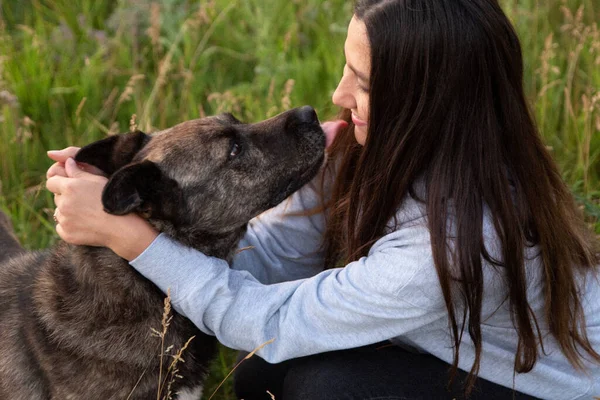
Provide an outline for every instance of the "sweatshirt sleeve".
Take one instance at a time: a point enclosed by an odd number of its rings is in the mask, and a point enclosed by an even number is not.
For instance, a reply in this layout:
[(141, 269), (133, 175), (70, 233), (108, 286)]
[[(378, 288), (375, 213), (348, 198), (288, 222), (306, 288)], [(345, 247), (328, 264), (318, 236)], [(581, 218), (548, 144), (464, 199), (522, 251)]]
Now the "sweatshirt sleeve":
[(206, 256), (195, 250), (183, 246), (162, 233), (137, 259), (131, 262), (132, 266), (166, 292), (170, 288), (173, 307), (188, 318), (204, 332), (216, 336), (220, 342), (231, 348), (252, 351), (271, 339), (275, 339), (256, 353), (270, 363), (317, 353), (355, 347), (377, 342), (417, 330), (445, 316), (445, 307), (431, 255), (429, 233), (423, 220), (414, 222), (387, 235), (374, 244), (367, 256), (342, 268), (325, 270), (312, 277), (268, 285), (263, 284), (247, 271), (230, 269), (225, 261)]

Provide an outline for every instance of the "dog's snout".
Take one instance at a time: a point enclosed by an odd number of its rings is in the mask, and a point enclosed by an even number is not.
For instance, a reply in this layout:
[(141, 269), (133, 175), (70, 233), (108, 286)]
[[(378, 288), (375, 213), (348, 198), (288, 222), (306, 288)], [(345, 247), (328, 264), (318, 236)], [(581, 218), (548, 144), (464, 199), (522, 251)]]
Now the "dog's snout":
[(305, 106), (298, 108), (296, 112), (296, 116), (300, 122), (305, 123), (314, 123), (318, 122), (318, 118), (316, 113), (314, 109), (310, 106)]

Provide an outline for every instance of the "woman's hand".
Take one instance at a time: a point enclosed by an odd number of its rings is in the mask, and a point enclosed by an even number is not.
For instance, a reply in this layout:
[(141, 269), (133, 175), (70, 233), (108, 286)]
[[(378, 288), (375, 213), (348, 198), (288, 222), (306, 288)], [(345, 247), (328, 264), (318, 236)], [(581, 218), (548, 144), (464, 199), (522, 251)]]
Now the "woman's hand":
[[(101, 201), (102, 191), (108, 180), (103, 176), (83, 171), (71, 157), (79, 150), (75, 148), (69, 148), (52, 157), (57, 162), (48, 171), (47, 187), (55, 196), (56, 211), (55, 216), (57, 224), (56, 229), (59, 236), (67, 242), (72, 244), (108, 247), (120, 256), (128, 260), (133, 260), (149, 246), (158, 234), (146, 221), (134, 214), (123, 216), (117, 216), (105, 213)], [(96, 168), (87, 166), (91, 171), (98, 172)]]
[[(49, 168), (47, 172), (47, 177), (48, 179), (56, 175), (60, 176), (67, 177), (65, 169), (65, 163), (68, 158), (75, 158), (75, 156), (80, 149), (81, 148), (75, 147), (69, 147), (62, 150), (56, 150), (47, 152), (48, 157), (57, 162)], [(78, 167), (82, 170), (90, 173), (96, 175), (105, 176), (105, 173), (101, 170), (92, 165), (84, 163), (77, 163)]]

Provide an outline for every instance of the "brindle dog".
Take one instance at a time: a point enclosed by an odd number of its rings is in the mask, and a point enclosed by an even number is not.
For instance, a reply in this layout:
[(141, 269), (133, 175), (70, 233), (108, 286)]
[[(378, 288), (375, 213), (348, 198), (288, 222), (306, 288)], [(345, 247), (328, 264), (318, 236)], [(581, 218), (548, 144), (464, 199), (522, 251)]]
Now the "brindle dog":
[[(7, 257), (0, 266), (0, 396), (1, 400), (78, 399), (156, 399), (160, 365), (160, 340), (151, 335), (151, 328), (161, 329), (164, 294), (109, 249), (72, 245), (62, 242), (49, 251), (24, 253), (5, 227), (0, 235), (0, 252)], [(184, 244), (210, 255), (230, 261), (250, 219), (279, 203), (315, 176), (323, 162), (325, 139), (314, 110), (303, 106), (257, 124), (243, 124), (229, 114), (189, 121), (149, 136), (138, 132), (110, 137), (82, 148), (76, 156), (77, 161), (91, 164), (103, 170), (109, 177), (102, 199), (106, 211), (115, 214), (136, 212), (145, 217), (153, 226)], [(164, 342), (179, 350), (190, 337), (195, 336), (178, 366), (180, 378), (176, 378), (171, 389), (177, 399), (198, 399), (209, 362), (215, 349), (215, 339), (202, 333), (185, 317), (174, 313)]]

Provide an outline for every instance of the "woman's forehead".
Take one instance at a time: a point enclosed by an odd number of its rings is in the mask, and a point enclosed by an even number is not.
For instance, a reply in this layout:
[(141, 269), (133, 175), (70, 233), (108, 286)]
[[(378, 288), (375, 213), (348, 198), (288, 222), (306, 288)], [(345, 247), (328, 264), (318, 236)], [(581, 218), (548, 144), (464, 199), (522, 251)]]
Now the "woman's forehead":
[(345, 52), (347, 64), (351, 65), (356, 70), (363, 73), (367, 77), (369, 76), (370, 68), (370, 44), (365, 23), (354, 16), (351, 20), (348, 29), (347, 38), (345, 44)]

